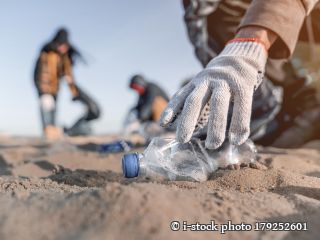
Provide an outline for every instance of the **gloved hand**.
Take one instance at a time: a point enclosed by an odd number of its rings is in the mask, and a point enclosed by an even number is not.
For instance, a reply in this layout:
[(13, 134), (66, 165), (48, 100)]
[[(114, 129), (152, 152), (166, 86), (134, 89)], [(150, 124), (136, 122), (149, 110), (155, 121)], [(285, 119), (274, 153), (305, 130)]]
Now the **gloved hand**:
[(176, 121), (177, 127), (177, 140), (183, 143), (189, 141), (193, 134), (201, 113), (205, 106), (209, 104), (209, 117), (207, 125), (207, 129), (206, 148), (215, 149), (219, 147), (225, 139), (227, 123), (227, 118), (230, 100), (234, 101), (231, 123), (229, 131), (229, 141), (233, 144), (240, 145), (246, 141), (250, 133), (250, 123), (253, 94), (254, 90), (259, 86), (263, 78), (264, 71), (267, 58), (267, 52), (265, 46), (256, 39), (235, 39), (227, 44), (223, 51), (219, 55), (209, 62), (205, 69), (195, 76), (190, 83), (185, 86), (173, 96), (167, 107), (161, 117), (160, 124), (165, 127)]

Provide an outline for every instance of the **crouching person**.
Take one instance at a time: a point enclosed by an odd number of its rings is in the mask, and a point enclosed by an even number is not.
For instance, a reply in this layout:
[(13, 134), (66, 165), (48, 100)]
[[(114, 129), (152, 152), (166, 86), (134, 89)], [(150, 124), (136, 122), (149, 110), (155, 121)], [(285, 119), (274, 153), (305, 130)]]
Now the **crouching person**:
[(124, 125), (124, 134), (127, 135), (137, 132), (145, 137), (147, 141), (152, 138), (161, 134), (164, 130), (158, 124), (162, 112), (166, 107), (169, 100), (168, 96), (163, 89), (156, 84), (146, 80), (142, 75), (134, 75), (130, 80), (129, 87), (133, 90), (138, 93), (139, 96), (137, 104), (130, 111)]

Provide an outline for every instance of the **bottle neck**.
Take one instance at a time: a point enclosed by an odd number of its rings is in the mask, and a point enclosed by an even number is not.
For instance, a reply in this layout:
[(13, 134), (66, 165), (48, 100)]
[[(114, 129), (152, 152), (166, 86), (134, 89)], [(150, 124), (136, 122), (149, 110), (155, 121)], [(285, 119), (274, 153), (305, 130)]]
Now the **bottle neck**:
[(141, 153), (138, 154), (139, 164), (139, 171), (138, 175), (141, 176), (145, 176), (146, 174), (146, 162), (145, 155)]

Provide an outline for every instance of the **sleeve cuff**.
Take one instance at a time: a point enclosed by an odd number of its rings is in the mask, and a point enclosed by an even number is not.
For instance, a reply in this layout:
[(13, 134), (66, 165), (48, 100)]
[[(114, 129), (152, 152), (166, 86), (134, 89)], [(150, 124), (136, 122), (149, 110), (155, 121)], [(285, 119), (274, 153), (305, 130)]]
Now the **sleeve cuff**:
[(244, 27), (251, 26), (256, 26), (263, 27), (272, 31), (276, 33), (279, 37), (269, 50), (269, 57), (275, 59), (288, 58), (293, 52), (297, 42), (300, 30), (306, 16), (306, 11), (303, 6), (300, 0), (267, 0), (254, 0), (251, 4), (240, 24), (239, 29)]

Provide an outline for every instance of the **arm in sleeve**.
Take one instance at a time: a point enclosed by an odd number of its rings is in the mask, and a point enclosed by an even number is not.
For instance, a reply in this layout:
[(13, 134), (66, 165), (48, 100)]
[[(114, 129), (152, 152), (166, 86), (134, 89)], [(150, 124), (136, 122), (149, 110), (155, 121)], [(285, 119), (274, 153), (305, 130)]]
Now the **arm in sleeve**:
[(79, 96), (79, 92), (77, 88), (73, 77), (71, 64), (70, 59), (66, 57), (65, 59), (64, 57), (64, 63), (63, 61), (64, 67), (64, 74), (68, 84), (70, 90), (73, 97), (74, 98), (78, 97)]
[(278, 35), (278, 38), (269, 51), (270, 58), (288, 58), (292, 54), (297, 43), (300, 31), (306, 16), (307, 16), (319, 1), (320, 0), (266, 0), (253, 0), (250, 6), (240, 24), (239, 28), (251, 26), (256, 26), (263, 27), (274, 32)]

